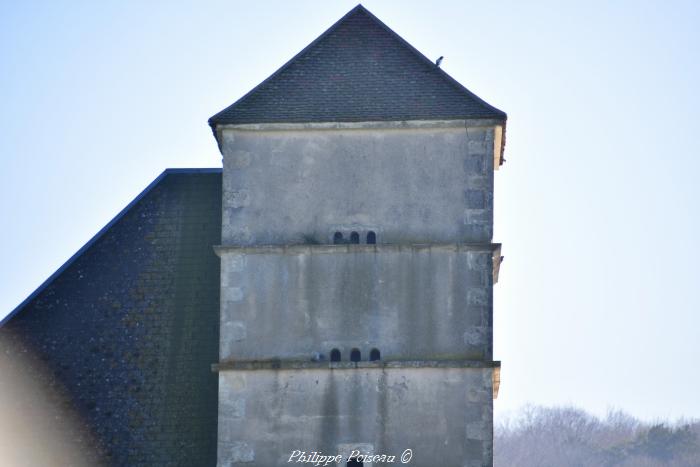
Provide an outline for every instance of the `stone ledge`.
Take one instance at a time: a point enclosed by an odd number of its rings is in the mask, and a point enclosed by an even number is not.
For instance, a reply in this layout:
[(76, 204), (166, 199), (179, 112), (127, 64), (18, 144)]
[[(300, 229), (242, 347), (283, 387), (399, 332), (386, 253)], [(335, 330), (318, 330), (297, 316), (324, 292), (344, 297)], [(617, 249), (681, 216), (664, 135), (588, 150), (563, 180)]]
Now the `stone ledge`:
[(404, 361), (400, 360), (384, 361), (336, 362), (321, 361), (283, 360), (277, 359), (273, 360), (247, 360), (225, 361), (212, 364), (211, 368), (213, 372), (230, 371), (273, 370), (322, 370), (326, 369), (337, 370), (368, 369), (406, 369), (435, 368), (500, 368), (500, 361), (458, 360), (416, 360)]
[(217, 256), (221, 257), (225, 253), (230, 253), (242, 255), (247, 254), (272, 254), (279, 255), (320, 254), (384, 253), (395, 253), (408, 251), (413, 252), (432, 251), (443, 252), (491, 251), (493, 260), (493, 283), (497, 284), (501, 265), (504, 258), (501, 254), (502, 245), (498, 243), (429, 243), (425, 244), (345, 244), (338, 245), (332, 244), (311, 245), (303, 244), (275, 245), (255, 245), (251, 246), (231, 245), (214, 245), (213, 248)]
[(338, 245), (330, 244), (312, 245), (302, 244), (280, 245), (255, 245), (251, 246), (229, 245), (214, 245), (214, 250), (219, 257), (224, 253), (249, 254), (332, 254), (372, 252), (377, 253), (388, 252), (419, 251), (453, 252), (482, 251), (500, 252), (501, 243), (429, 243), (427, 244), (345, 244)]

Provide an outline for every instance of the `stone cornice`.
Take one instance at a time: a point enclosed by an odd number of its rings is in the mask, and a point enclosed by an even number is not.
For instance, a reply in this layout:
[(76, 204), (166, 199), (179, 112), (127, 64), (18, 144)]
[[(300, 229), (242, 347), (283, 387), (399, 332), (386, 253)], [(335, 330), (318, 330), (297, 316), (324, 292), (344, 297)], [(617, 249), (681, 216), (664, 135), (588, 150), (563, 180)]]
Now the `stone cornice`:
[(313, 361), (273, 359), (274, 360), (242, 360), (224, 361), (212, 364), (212, 372), (231, 371), (280, 370), (329, 370), (374, 369), (410, 369), (433, 368), (500, 368), (500, 361), (462, 360), (411, 360), (407, 361), (401, 360), (346, 362)]
[(316, 122), (294, 123), (270, 123), (248, 124), (217, 124), (216, 128), (218, 132), (229, 130), (244, 131), (279, 131), (322, 130), (386, 130), (419, 129), (461, 128), (474, 127), (491, 127), (504, 125), (504, 121), (496, 119), (459, 119), (457, 120), (423, 120), (389, 121), (343, 122)]
[(279, 254), (284, 255), (307, 254), (342, 254), (347, 253), (420, 252), (424, 251), (433, 252), (452, 252), (485, 251), (495, 252), (500, 251), (501, 243), (432, 243), (428, 244), (349, 244), (335, 245), (331, 244), (315, 245), (302, 244), (284, 245), (258, 245), (252, 246), (230, 245), (217, 245), (213, 247), (218, 257), (224, 253), (245, 254)]

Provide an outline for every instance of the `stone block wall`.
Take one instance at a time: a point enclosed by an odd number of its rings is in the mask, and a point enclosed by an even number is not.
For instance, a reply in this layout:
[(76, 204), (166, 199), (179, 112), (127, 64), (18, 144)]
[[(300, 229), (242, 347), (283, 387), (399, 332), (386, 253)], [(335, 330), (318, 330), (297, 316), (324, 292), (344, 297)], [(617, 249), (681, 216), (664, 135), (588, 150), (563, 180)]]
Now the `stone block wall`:
[(284, 370), (264, 369), (245, 371), (220, 371), (221, 398), (219, 421), (219, 466), (243, 465), (268, 467), (290, 465), (287, 461), (295, 450), (344, 455), (343, 467), (351, 450), (397, 456), (394, 464), (400, 465), (400, 456), (409, 448), (412, 452), (411, 467), (479, 467), (491, 465), (492, 448), (492, 368), (420, 368), (378, 367), (374, 368)]
[(378, 243), (469, 243), (490, 242), (492, 236), (494, 126), (469, 126), (462, 120), (437, 127), (406, 126), (402, 127), (383, 126), (351, 129), (325, 129), (310, 124), (305, 129), (226, 128), (222, 130), (222, 151), (224, 156), (223, 243), (228, 245), (332, 244), (334, 232), (341, 232), (346, 240), (354, 230), (362, 234), (363, 243), (368, 230), (376, 233)]
[(377, 348), (385, 360), (433, 359), (469, 359), (490, 361), (492, 357), (492, 317), (493, 253), (491, 245), (446, 245), (418, 246), (375, 245), (305, 246), (253, 249), (222, 248), (221, 305), (221, 359), (270, 359), (329, 360), (331, 349), (339, 349), (343, 360), (348, 360), (352, 348), (360, 350), (363, 361), (368, 358), (371, 349)]

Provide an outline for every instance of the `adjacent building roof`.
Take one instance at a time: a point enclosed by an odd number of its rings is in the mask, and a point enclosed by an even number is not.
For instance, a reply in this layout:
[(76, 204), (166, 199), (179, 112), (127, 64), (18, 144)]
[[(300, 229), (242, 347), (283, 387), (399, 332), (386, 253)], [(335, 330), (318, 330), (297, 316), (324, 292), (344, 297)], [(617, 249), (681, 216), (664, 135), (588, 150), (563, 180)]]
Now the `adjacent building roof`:
[[(169, 169), (163, 173), (115, 218), (0, 324), (0, 353), (15, 362), (24, 357), (49, 370), (35, 373), (33, 363), (22, 368), (30, 373), (33, 384), (48, 388), (62, 388), (68, 399), (64, 404), (78, 411), (84, 430), (94, 436), (96, 443), (75, 434), (76, 449), (94, 452), (91, 465), (216, 465), (217, 444), (217, 375), (211, 372), (211, 364), (218, 362), (220, 261), (211, 247), (221, 243), (221, 169)], [(32, 411), (38, 401), (28, 399), (12, 401)], [(60, 412), (46, 417), (63, 416)]]
[(219, 124), (385, 121), (469, 119), (494, 119), (505, 121), (506, 114), (485, 102), (456, 81), (362, 6), (358, 5), (267, 79), (236, 102), (208, 120), (213, 129)]

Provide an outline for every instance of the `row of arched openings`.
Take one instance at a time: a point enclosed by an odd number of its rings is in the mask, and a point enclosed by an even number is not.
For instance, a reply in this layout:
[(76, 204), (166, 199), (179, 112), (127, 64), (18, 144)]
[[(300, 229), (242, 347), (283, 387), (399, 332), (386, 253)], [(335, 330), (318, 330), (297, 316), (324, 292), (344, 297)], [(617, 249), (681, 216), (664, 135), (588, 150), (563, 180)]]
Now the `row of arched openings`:
[[(347, 243), (354, 244), (360, 244), (360, 236), (358, 232), (354, 231), (350, 233), (349, 241), (346, 241), (344, 237), (342, 232), (336, 231), (333, 237), (333, 244), (343, 244)], [(376, 244), (376, 234), (373, 230), (366, 233), (366, 244)]]
[[(330, 351), (330, 362), (341, 362), (341, 353), (339, 349), (335, 348)], [(361, 351), (356, 348), (352, 348), (350, 355), (350, 362), (357, 362), (361, 361)], [(381, 358), (380, 352), (377, 348), (373, 348), (370, 352), (369, 361), (379, 361)]]

